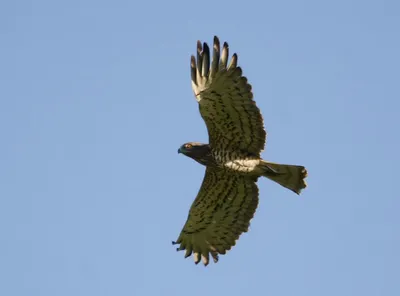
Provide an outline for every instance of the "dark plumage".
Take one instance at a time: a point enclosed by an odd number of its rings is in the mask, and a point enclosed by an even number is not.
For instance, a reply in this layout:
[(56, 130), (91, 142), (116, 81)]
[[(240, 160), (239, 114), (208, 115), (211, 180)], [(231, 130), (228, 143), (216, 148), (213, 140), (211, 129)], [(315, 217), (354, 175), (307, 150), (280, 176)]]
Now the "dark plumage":
[(256, 184), (259, 177), (266, 177), (289, 189), (298, 194), (306, 186), (305, 179), (307, 172), (303, 166), (277, 164), (261, 160), (260, 153), (264, 149), (266, 138), (262, 116), (254, 101), (250, 85), (247, 80), (242, 74), (241, 68), (237, 66), (238, 58), (235, 53), (228, 64), (229, 50), (228, 43), (224, 43), (221, 52), (219, 39), (215, 36), (211, 61), (210, 56), (210, 50), (207, 44), (197, 43), (197, 58), (191, 57), (191, 67), (192, 87), (199, 106), (200, 113), (206, 124), (209, 136), (209, 144), (191, 142), (184, 144), (177, 151), (206, 166), (205, 176), (198, 194), (190, 209), (188, 218), (175, 244), (179, 244), (178, 250), (186, 250), (185, 258), (193, 254), (196, 265), (202, 259), (204, 264), (208, 266), (210, 253), (215, 263), (218, 261), (218, 254), (224, 254), (234, 246), (237, 240), (242, 233), (247, 231), (258, 204), (258, 188)]
[(214, 159), (211, 153), (211, 149), (210, 145), (206, 144), (203, 144), (195, 142), (189, 142), (191, 143), (186, 143), (181, 146), (178, 151), (178, 153), (181, 153), (193, 159), (203, 165), (208, 166), (216, 166), (215, 160)]

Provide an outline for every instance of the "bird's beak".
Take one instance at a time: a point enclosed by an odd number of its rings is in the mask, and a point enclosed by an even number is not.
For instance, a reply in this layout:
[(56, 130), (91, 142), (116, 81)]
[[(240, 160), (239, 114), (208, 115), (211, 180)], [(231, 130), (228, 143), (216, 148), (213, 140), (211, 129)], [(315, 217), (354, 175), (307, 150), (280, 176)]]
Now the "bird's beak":
[(178, 154), (182, 153), (181, 149), (179, 147), (178, 152)]

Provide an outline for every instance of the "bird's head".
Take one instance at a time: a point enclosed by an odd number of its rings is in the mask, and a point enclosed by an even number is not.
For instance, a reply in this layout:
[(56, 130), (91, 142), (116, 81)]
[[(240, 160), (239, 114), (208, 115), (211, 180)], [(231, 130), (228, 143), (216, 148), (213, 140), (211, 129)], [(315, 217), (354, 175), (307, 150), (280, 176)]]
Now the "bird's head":
[(203, 164), (205, 164), (201, 161), (206, 158), (210, 153), (210, 146), (207, 144), (200, 143), (196, 142), (189, 142), (184, 144), (178, 149), (178, 153), (181, 153)]

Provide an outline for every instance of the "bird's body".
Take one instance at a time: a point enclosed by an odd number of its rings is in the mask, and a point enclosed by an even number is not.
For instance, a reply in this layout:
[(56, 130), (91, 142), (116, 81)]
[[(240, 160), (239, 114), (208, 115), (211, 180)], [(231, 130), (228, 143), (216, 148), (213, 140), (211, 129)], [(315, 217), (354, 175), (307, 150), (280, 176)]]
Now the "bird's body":
[[(201, 164), (206, 166), (219, 168), (227, 170), (238, 173), (250, 174), (255, 171), (257, 166), (260, 162), (260, 158), (251, 155), (235, 151), (230, 151), (228, 150), (224, 151), (213, 149), (209, 144), (205, 144), (194, 142), (184, 144), (178, 152), (183, 153), (187, 156), (192, 158)], [(191, 145), (191, 149), (185, 149), (185, 145)], [(191, 153), (191, 150), (195, 150), (195, 151)]]
[(291, 190), (298, 194), (306, 186), (305, 179), (307, 172), (303, 166), (277, 164), (265, 161), (260, 156), (266, 141), (266, 135), (261, 114), (253, 99), (250, 85), (242, 74), (241, 68), (237, 66), (237, 54), (233, 55), (228, 66), (228, 57), (229, 53), (228, 44), (224, 43), (221, 53), (219, 39), (214, 37), (213, 55), (211, 60), (208, 45), (198, 42), (197, 51), (197, 59), (191, 56), (191, 66), (192, 86), (196, 99), (199, 104), (200, 113), (206, 124), (209, 135), (209, 144), (191, 142), (184, 144), (177, 151), (206, 166), (206, 173), (201, 188), (190, 210), (187, 221), (178, 239), (174, 244), (180, 244), (177, 250), (186, 250), (185, 258), (193, 254), (196, 265), (202, 259), (206, 266), (209, 262), (209, 254), (217, 263), (219, 254), (224, 254), (235, 244), (241, 233), (247, 231), (258, 204), (258, 188), (256, 184), (259, 177), (266, 177)]

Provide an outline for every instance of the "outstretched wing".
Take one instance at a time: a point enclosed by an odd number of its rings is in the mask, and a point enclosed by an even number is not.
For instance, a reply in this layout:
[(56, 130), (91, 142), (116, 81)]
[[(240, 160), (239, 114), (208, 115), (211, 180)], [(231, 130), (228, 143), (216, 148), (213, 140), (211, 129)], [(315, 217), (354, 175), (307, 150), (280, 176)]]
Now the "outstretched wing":
[(187, 220), (177, 240), (174, 244), (180, 244), (177, 250), (186, 250), (185, 259), (193, 253), (196, 264), (203, 260), (204, 265), (208, 265), (210, 253), (215, 263), (218, 261), (218, 254), (224, 254), (234, 246), (236, 241), (242, 233), (247, 231), (252, 218), (258, 205), (258, 188), (255, 182), (256, 180), (242, 175), (229, 173), (229, 172), (216, 168), (207, 167), (204, 179), (198, 194), (190, 209)]
[(264, 129), (262, 116), (259, 109), (256, 105), (253, 96), (250, 85), (242, 74), (241, 68), (237, 66), (237, 53), (233, 54), (228, 66), (229, 47), (225, 41), (221, 54), (219, 38), (214, 37), (213, 56), (211, 62), (210, 55), (210, 51), (207, 43), (202, 44), (198, 40), (197, 47), (197, 60), (193, 55), (191, 58), (191, 67), (192, 87), (199, 105), (200, 113), (206, 124), (208, 131), (210, 144), (214, 149), (223, 150), (229, 149), (239, 151), (245, 151), (258, 156), (264, 148), (266, 139), (266, 133)]

